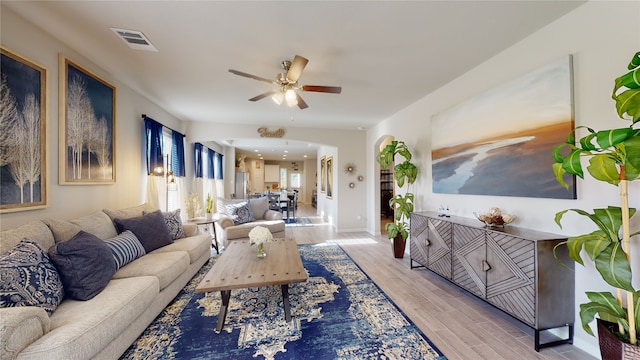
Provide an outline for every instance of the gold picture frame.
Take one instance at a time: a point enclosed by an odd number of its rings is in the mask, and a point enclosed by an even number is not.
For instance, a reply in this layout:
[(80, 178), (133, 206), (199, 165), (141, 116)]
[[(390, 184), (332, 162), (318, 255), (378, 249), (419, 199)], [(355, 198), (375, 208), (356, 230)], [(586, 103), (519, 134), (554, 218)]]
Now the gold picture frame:
[(326, 173), (326, 159), (323, 155), (320, 159), (320, 167), (321, 181), (321, 185), (320, 192), (322, 193), (326, 193), (326, 178), (327, 180)]
[(327, 199), (332, 199), (333, 191), (333, 157), (329, 156), (326, 161), (327, 177), (326, 175), (327, 182), (326, 195)]
[(48, 161), (46, 148), (47, 142), (48, 96), (47, 69), (40, 65), (0, 45), (2, 75), (1, 82), (2, 120), (0, 124), (0, 179), (0, 213), (4, 213), (40, 209), (48, 206)]
[(116, 134), (116, 88), (99, 76), (63, 55), (59, 54), (59, 63), (59, 185), (80, 185), (113, 184), (116, 180), (116, 160), (115, 156)]

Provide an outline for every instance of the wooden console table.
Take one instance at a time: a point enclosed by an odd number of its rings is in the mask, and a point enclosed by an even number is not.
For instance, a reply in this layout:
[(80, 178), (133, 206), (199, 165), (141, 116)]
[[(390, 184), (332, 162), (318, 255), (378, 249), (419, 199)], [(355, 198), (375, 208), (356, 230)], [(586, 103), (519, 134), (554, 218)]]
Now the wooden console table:
[[(476, 219), (457, 217), (440, 217), (434, 212), (415, 212), (411, 214), (410, 244), (411, 268), (424, 267), (522, 322), (535, 330), (535, 349), (573, 342), (573, 333), (575, 306), (574, 294), (575, 290), (573, 268), (575, 263), (569, 258), (566, 246), (560, 246), (556, 253), (558, 260), (554, 258), (553, 250), (556, 245), (566, 240), (564, 236), (524, 229), (508, 225), (503, 228), (488, 228)], [(540, 344), (540, 331), (568, 327), (568, 338)]]

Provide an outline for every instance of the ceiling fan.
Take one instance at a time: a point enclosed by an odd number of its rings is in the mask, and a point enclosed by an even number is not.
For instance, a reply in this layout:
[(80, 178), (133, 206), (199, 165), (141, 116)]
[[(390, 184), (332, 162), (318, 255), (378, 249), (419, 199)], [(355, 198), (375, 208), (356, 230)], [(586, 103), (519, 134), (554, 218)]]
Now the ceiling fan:
[(270, 96), (275, 103), (280, 104), (285, 100), (289, 106), (297, 106), (301, 109), (308, 108), (307, 104), (295, 90), (318, 92), (337, 94), (341, 94), (341, 87), (337, 86), (302, 85), (298, 84), (298, 80), (301, 74), (309, 60), (296, 54), (293, 61), (286, 60), (282, 61), (281, 65), (285, 72), (277, 75), (276, 80), (272, 80), (231, 69), (227, 70), (233, 74), (269, 83), (276, 85), (280, 89), (263, 93), (248, 100), (251, 101), (257, 101)]

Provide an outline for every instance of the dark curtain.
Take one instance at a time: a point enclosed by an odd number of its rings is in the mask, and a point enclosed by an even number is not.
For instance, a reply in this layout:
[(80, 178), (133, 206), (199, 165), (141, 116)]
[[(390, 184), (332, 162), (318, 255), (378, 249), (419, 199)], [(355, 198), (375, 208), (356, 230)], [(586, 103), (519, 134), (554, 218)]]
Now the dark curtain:
[(202, 164), (203, 158), (202, 160), (203, 145), (200, 143), (195, 143), (194, 146), (195, 151), (194, 149), (195, 174), (196, 178), (202, 178), (203, 176), (203, 162)]
[(163, 142), (163, 135), (162, 133), (163, 125), (152, 119), (146, 116), (144, 117), (146, 140), (146, 149), (147, 171), (148, 175), (152, 174), (155, 168), (163, 166), (163, 154), (162, 150)]
[(185, 135), (178, 132), (172, 129), (172, 143), (171, 160), (171, 164), (172, 170), (175, 176), (182, 177), (186, 176), (185, 165), (184, 140)]
[(214, 179), (214, 161), (216, 153), (215, 151), (211, 149), (207, 149), (207, 168), (208, 172), (207, 177), (210, 179)]
[(216, 160), (216, 173), (215, 171), (216, 179), (222, 180), (223, 178), (223, 156), (225, 156), (221, 154), (217, 154)]

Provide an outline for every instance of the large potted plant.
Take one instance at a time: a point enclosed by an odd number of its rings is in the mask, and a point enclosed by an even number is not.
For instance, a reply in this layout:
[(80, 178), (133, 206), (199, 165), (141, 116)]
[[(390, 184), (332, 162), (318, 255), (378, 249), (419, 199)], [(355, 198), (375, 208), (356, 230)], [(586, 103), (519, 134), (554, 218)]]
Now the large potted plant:
[[(629, 207), (627, 188), (629, 182), (640, 179), (640, 130), (637, 126), (640, 120), (640, 52), (636, 53), (628, 67), (630, 71), (616, 79), (612, 96), (616, 103), (617, 112), (620, 118), (632, 123), (626, 127), (597, 131), (584, 126), (579, 126), (570, 133), (566, 142), (554, 149), (553, 155), (556, 162), (553, 166), (557, 181), (567, 188), (562, 176), (566, 173), (585, 178), (580, 158), (588, 158), (587, 172), (596, 180), (608, 183), (619, 188), (620, 198), (620, 206), (610, 206), (600, 209), (593, 209), (593, 213), (578, 209), (569, 209), (556, 213), (555, 220), (559, 226), (564, 215), (570, 211), (589, 218), (596, 225), (597, 230), (587, 234), (569, 237), (566, 242), (571, 258), (583, 266), (583, 260), (580, 254), (582, 250), (593, 263), (604, 281), (616, 289), (615, 294), (611, 292), (586, 292), (589, 302), (580, 305), (580, 315), (583, 327), (587, 333), (594, 335), (589, 325), (597, 315), (601, 354), (603, 359), (618, 359), (625, 350), (640, 354), (640, 349), (637, 345), (637, 329), (640, 325), (640, 291), (633, 288), (632, 281), (630, 242), (632, 237), (639, 235), (640, 231), (630, 229), (630, 218), (636, 213), (636, 209)], [(586, 129), (588, 134), (576, 141), (575, 130), (581, 128)], [(606, 343), (607, 339), (620, 339), (613, 345)], [(566, 154), (566, 147), (571, 150)]]
[(406, 160), (394, 164), (394, 178), (397, 186), (401, 188), (406, 184), (405, 194), (397, 194), (389, 200), (389, 206), (393, 209), (394, 215), (394, 221), (387, 224), (386, 229), (389, 239), (393, 239), (394, 256), (397, 258), (403, 258), (407, 239), (409, 235), (409, 225), (408, 220), (414, 207), (414, 194), (409, 192), (409, 186), (415, 182), (418, 170), (415, 164), (411, 163), (412, 155), (406, 144), (402, 141), (393, 140), (390, 144), (386, 145), (377, 155), (376, 160), (383, 169), (387, 168), (393, 163), (396, 154), (401, 156)]

